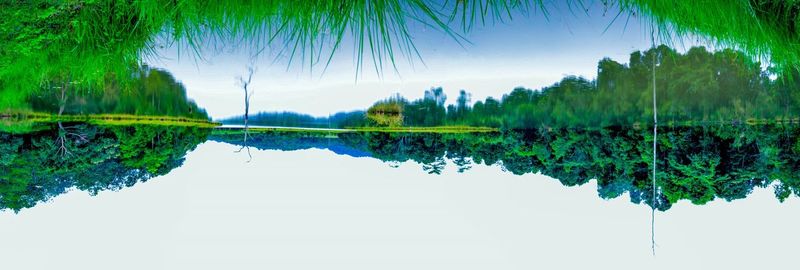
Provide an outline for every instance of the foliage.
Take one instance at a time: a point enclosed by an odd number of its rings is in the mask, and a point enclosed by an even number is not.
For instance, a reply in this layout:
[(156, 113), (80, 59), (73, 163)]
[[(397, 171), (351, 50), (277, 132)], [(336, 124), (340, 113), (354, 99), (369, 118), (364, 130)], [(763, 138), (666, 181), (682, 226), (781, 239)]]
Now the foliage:
[[(0, 16), (6, 18), (0, 25), (0, 38), (5, 41), (0, 47), (0, 81), (13, 82), (18, 85), (35, 84), (51, 78), (70, 77), (80, 82), (102, 81), (109, 73), (124, 74), (124, 70), (136, 65), (142, 57), (152, 57), (158, 47), (177, 45), (199, 53), (205, 43), (217, 47), (236, 46), (243, 40), (256, 49), (278, 44), (285, 56), (302, 56), (301, 62), (314, 63), (331, 61), (322, 51), (323, 47), (339, 48), (345, 36), (352, 36), (355, 43), (357, 63), (361, 63), (366, 54), (372, 57), (376, 69), (395, 62), (399, 52), (409, 57), (418, 55), (408, 26), (417, 22), (437, 28), (459, 40), (461, 33), (469, 31), (474, 24), (484, 24), (488, 21), (511, 19), (516, 12), (540, 11), (547, 16), (548, 7), (542, 0), (493, 0), (441, 2), (421, 0), (399, 1), (334, 1), (328, 0), (306, 1), (301, 4), (287, 0), (253, 1), (142, 0), (134, 1), (62, 0), (55, 1), (29, 0), (0, 3)], [(749, 56), (768, 57), (781, 67), (794, 67), (798, 61), (798, 31), (800, 4), (797, 0), (721, 0), (684, 2), (673, 4), (650, 0), (603, 0), (606, 9), (620, 9), (620, 15), (643, 16), (661, 29), (664, 37), (697, 35), (727, 46), (743, 49)], [(585, 8), (584, 0), (567, 1), (570, 7)]]
[(220, 50), (227, 47), (239, 47), (243, 41), (256, 51), (263, 51), (267, 46), (280, 49), (278, 54), (310, 64), (327, 63), (332, 58), (322, 50), (337, 51), (346, 36), (352, 36), (359, 68), (366, 57), (371, 57), (377, 72), (387, 65), (393, 65), (400, 53), (410, 58), (418, 55), (409, 31), (409, 24), (427, 25), (440, 30), (459, 40), (460, 36), (448, 23), (461, 16), (465, 28), (473, 22), (466, 17), (475, 15), (505, 17), (506, 11), (531, 8), (529, 4), (519, 0), (486, 1), (479, 6), (460, 3), (440, 3), (424, 0), (395, 1), (389, 0), (367, 1), (350, 1), (316, 0), (299, 3), (293, 0), (248, 1), (150, 0), (103, 1), (95, 0), (28, 0), (23, 1), (3, 1), (0, 5), (0, 17), (5, 18), (0, 24), (0, 46), (0, 88), (4, 91), (21, 91), (52, 81), (68, 81), (88, 85), (104, 82), (108, 77), (119, 76), (123, 78), (146, 58), (155, 57), (159, 48), (170, 47), (193, 51), (202, 59), (204, 49)]
[(0, 210), (6, 209), (16, 211), (34, 206), (66, 192), (73, 187), (94, 194), (106, 190), (118, 190), (166, 173), (181, 165), (184, 154), (206, 139), (209, 130), (195, 127), (173, 127), (140, 125), (134, 126), (115, 127), (98, 126), (80, 123), (52, 123), (47, 130), (23, 134), (0, 133), (0, 150), (4, 154), (0, 158)]
[(469, 106), (470, 95), (462, 90), (455, 104), (443, 105), (446, 98), (440, 88), (427, 90), (424, 98), (410, 102), (400, 97), (378, 102), (373, 108), (390, 102), (402, 104), (402, 123), (406, 126), (436, 126), (459, 125), (496, 127), (510, 129), (552, 127), (586, 127), (627, 126), (652, 123), (652, 61), (657, 59), (656, 72), (657, 99), (659, 119), (673, 125), (723, 122), (728, 123), (752, 122), (756, 119), (776, 119), (780, 122), (791, 122), (800, 117), (800, 95), (796, 94), (799, 85), (797, 80), (790, 80), (791, 74), (782, 74), (774, 80), (770, 80), (768, 71), (762, 70), (760, 63), (751, 60), (742, 53), (728, 49), (711, 53), (702, 47), (696, 47), (683, 54), (664, 46), (643, 52), (632, 52), (627, 66), (606, 58), (598, 62), (598, 78), (592, 81), (579, 77), (569, 76), (554, 85), (535, 90), (519, 87), (497, 99), (490, 97)]
[[(659, 128), (657, 176), (657, 198), (653, 199), (651, 182), (652, 154), (652, 135), (649, 130), (615, 127), (600, 129), (579, 129), (573, 128), (526, 130), (512, 130), (488, 133), (456, 133), (346, 132), (331, 136), (312, 133), (280, 132), (267, 132), (253, 135), (254, 147), (261, 149), (298, 150), (311, 148), (328, 149), (342, 155), (369, 156), (391, 164), (415, 160), (428, 173), (438, 174), (451, 164), (460, 172), (468, 171), (476, 164), (499, 166), (505, 171), (518, 175), (538, 173), (553, 177), (566, 186), (584, 185), (594, 179), (597, 183), (599, 197), (606, 199), (615, 198), (627, 193), (633, 203), (645, 203), (660, 210), (667, 210), (675, 203), (684, 200), (701, 205), (716, 199), (730, 201), (747, 197), (755, 188), (774, 185), (777, 198), (782, 201), (793, 194), (800, 195), (800, 164), (800, 129), (795, 126), (721, 126), (671, 127)], [(212, 140), (237, 144), (241, 144), (241, 137), (234, 134), (211, 136)]]
[(634, 14), (648, 18), (659, 31), (662, 38), (669, 42), (674, 37), (678, 38), (685, 37), (702, 39), (718, 45), (741, 50), (752, 59), (768, 60), (781, 72), (797, 71), (800, 60), (800, 1), (794, 0), (715, 0), (693, 1), (622, 0), (608, 1), (619, 5), (624, 13)]
[(400, 98), (391, 98), (384, 101), (376, 103), (367, 110), (367, 118), (370, 125), (384, 127), (397, 127), (403, 125), (403, 111), (404, 107)]
[[(209, 117), (204, 109), (200, 108), (194, 101), (188, 99), (185, 87), (166, 71), (145, 66), (141, 66), (130, 75), (127, 82), (123, 83), (110, 79), (104, 83), (95, 85), (82, 85), (69, 82), (50, 82), (42, 86), (24, 91), (0, 91), (0, 100), (13, 101), (5, 111), (0, 113), (9, 116), (28, 118), (39, 118), (43, 115), (47, 117), (56, 116), (60, 118), (67, 118), (79, 116), (91, 118), (127, 118), (132, 119), (136, 117), (123, 117), (123, 115), (135, 115), (139, 117), (151, 117), (156, 116), (164, 118), (208, 121)], [(13, 108), (25, 108), (13, 110)]]
[[(761, 63), (755, 62), (741, 52), (732, 50), (708, 51), (703, 47), (693, 47), (685, 53), (679, 53), (665, 45), (653, 49), (632, 52), (627, 65), (606, 58), (599, 61), (597, 79), (591, 80), (569, 75), (553, 85), (535, 90), (519, 87), (499, 98), (489, 97), (471, 104), (472, 98), (468, 92), (462, 89), (453, 104), (446, 104), (447, 97), (441, 87), (426, 90), (423, 98), (410, 101), (398, 95), (377, 102), (367, 110), (366, 117), (355, 115), (347, 120), (347, 125), (328, 125), (338, 127), (421, 127), (466, 126), (523, 129), (549, 127), (595, 127), (640, 125), (652, 123), (652, 64), (655, 59), (658, 115), (662, 122), (671, 125), (688, 125), (718, 123), (751, 123), (800, 122), (800, 80), (793, 80), (800, 72), (792, 71), (778, 74), (774, 80), (769, 78), (773, 73), (762, 69)], [(339, 122), (333, 119), (319, 118), (315, 122)], [(300, 121), (286, 123), (294, 126), (305, 126)], [(236, 119), (232, 119), (226, 123), (242, 123)]]
[[(249, 116), (249, 124), (258, 126), (291, 127), (326, 128), (344, 128), (358, 126), (362, 125), (365, 117), (364, 111), (355, 111), (351, 112), (342, 112), (331, 115), (327, 117), (316, 117), (309, 115), (290, 112), (261, 112)], [(220, 120), (224, 124), (243, 124), (243, 116), (239, 116)]]

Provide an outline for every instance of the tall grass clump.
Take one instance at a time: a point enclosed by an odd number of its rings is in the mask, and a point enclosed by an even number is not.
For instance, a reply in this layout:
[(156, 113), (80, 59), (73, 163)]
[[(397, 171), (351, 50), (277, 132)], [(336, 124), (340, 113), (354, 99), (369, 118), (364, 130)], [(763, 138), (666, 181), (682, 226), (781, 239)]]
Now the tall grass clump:
[(278, 48), (280, 55), (288, 56), (291, 61), (300, 61), (311, 65), (329, 63), (333, 52), (340, 48), (345, 37), (351, 37), (355, 48), (355, 59), (360, 68), (366, 58), (371, 58), (378, 73), (387, 65), (392, 67), (400, 55), (411, 58), (420, 56), (412, 41), (410, 24), (428, 25), (461, 40), (460, 32), (449, 26), (455, 21), (459, 21), (464, 29), (488, 16), (502, 17), (514, 10), (528, 9), (531, 3), (521, 0), (488, 0), (475, 3), (423, 0), (381, 0), (359, 1), (321, 0), (298, 1), (294, 0), (205, 1), (195, 0), (138, 0), (114, 1), (92, 0), (31, 0), (0, 3), (0, 38), (5, 41), (0, 46), (0, 88), (18, 90), (34, 88), (46, 80), (59, 80), (88, 84), (102, 84), (110, 79), (123, 80), (129, 75), (128, 70), (138, 67), (145, 58), (157, 56), (159, 49), (175, 45), (194, 51), (201, 57), (200, 50), (205, 46), (220, 47), (245, 45), (262, 50), (268, 46)]
[(751, 57), (771, 64), (777, 73), (790, 74), (792, 70), (797, 71), (800, 64), (800, 0), (713, 0), (691, 1), (627, 0), (617, 0), (622, 11), (649, 19), (664, 40), (673, 37), (688, 37), (697, 38), (718, 46), (741, 50)]
[[(542, 0), (478, 0), (474, 1), (440, 0), (380, 0), (358, 1), (326, 0), (222, 0), (218, 1), (184, 0), (29, 0), (0, 2), (0, 77), (0, 91), (30, 91), (49, 81), (64, 81), (88, 87), (110, 82), (123, 83), (145, 58), (158, 58), (157, 52), (163, 48), (174, 46), (193, 51), (202, 58), (202, 48), (208, 46), (216, 48), (249, 46), (257, 51), (273, 49), (293, 62), (325, 66), (331, 61), (333, 52), (341, 48), (344, 41), (353, 42), (355, 63), (362, 69), (362, 64), (371, 59), (376, 72), (380, 73), (384, 67), (393, 67), (401, 57), (411, 60), (421, 57), (413, 42), (413, 26), (422, 25), (437, 29), (459, 41), (466, 41), (463, 35), (475, 26), (497, 21), (511, 20), (530, 12), (539, 12), (548, 17), (547, 3)], [(751, 57), (769, 60), (779, 71), (795, 68), (800, 61), (800, 36), (798, 19), (800, 0), (713, 0), (691, 1), (627, 0), (600, 0), (601, 5), (618, 9), (624, 14), (641, 17), (652, 22), (664, 37), (683, 36), (700, 37), (719, 45), (742, 50)], [(569, 0), (568, 7), (583, 11), (593, 1)]]

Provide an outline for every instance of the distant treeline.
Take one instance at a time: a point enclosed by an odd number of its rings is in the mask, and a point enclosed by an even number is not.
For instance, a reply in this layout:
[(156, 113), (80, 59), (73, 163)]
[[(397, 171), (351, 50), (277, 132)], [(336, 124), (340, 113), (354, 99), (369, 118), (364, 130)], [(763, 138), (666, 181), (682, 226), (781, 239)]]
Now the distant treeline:
[(800, 74), (782, 74), (770, 80), (770, 73), (762, 69), (761, 63), (753, 61), (742, 53), (728, 49), (712, 53), (701, 47), (694, 47), (683, 55), (665, 45), (643, 52), (636, 51), (630, 55), (629, 64), (624, 65), (607, 58), (598, 63), (598, 77), (594, 80), (570, 76), (553, 85), (536, 90), (519, 87), (498, 99), (490, 97), (472, 104), (469, 93), (461, 91), (454, 104), (445, 106), (446, 97), (440, 87), (428, 90), (422, 99), (410, 101), (398, 96), (376, 103), (370, 110), (368, 125), (411, 126), (466, 125), (511, 128), (529, 128), (547, 126), (608, 126), (653, 123), (653, 61), (656, 61), (655, 70), (658, 113), (659, 119), (664, 122), (707, 121), (739, 122), (754, 118), (791, 118), (800, 117), (800, 84), (796, 79)]
[[(290, 112), (261, 112), (249, 116), (249, 124), (253, 125), (268, 126), (295, 127), (333, 128), (359, 127), (365, 124), (365, 111), (354, 111), (352, 112), (343, 112), (337, 113), (328, 117), (315, 117), (310, 115)], [(222, 124), (243, 124), (243, 116), (239, 116), (222, 120)]]
[[(596, 127), (653, 123), (653, 66), (655, 60), (655, 72), (658, 114), (661, 123), (710, 122), (742, 122), (752, 119), (793, 119), (800, 116), (800, 72), (774, 74), (762, 68), (762, 64), (740, 52), (729, 49), (711, 52), (702, 47), (693, 47), (683, 55), (665, 45), (642, 52), (638, 51), (631, 53), (628, 65), (606, 58), (598, 63), (598, 76), (594, 81), (571, 75), (550, 86), (535, 90), (519, 87), (498, 99), (491, 97), (473, 103), (469, 92), (461, 90), (454, 103), (447, 104), (447, 97), (441, 87), (426, 90), (423, 98), (411, 101), (397, 95), (375, 103), (361, 119), (359, 114), (347, 114), (346, 121), (340, 116), (336, 119), (317, 118), (289, 113), (267, 114), (255, 118), (266, 122), (289, 126), (319, 126), (321, 122), (328, 126), (437, 126), (460, 125), (496, 127), (510, 129), (549, 127)], [(297, 121), (280, 122), (283, 118)], [(231, 119), (228, 123), (235, 123), (239, 119)]]
[(41, 112), (72, 114), (122, 114), (172, 116), (207, 119), (207, 112), (187, 97), (186, 90), (182, 83), (178, 82), (169, 72), (144, 66), (140, 66), (131, 76), (129, 81), (123, 82), (111, 81), (105, 84), (102, 89), (97, 89), (96, 86), (82, 87), (78, 85), (70, 85), (62, 83), (47, 83), (42, 90), (30, 96), (28, 101), (34, 111)]
[(0, 112), (6, 111), (17, 112), (32, 112), (65, 115), (125, 114), (129, 115), (166, 116), (183, 117), (197, 119), (209, 119), (207, 112), (188, 98), (184, 85), (178, 81), (167, 71), (146, 66), (139, 66), (123, 79), (119, 76), (111, 77), (103, 84), (87, 84), (83, 82), (68, 79), (44, 81), (39, 87), (18, 91), (0, 90)]

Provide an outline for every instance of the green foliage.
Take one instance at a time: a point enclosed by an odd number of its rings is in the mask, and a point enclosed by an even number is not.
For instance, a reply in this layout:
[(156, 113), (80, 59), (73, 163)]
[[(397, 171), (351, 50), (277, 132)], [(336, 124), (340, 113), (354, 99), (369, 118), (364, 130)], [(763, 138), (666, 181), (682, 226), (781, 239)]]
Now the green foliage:
[(719, 0), (685, 1), (631, 0), (618, 0), (612, 2), (617, 2), (625, 13), (638, 15), (651, 20), (653, 25), (660, 31), (661, 37), (668, 41), (672, 36), (704, 39), (721, 46), (742, 50), (751, 59), (767, 59), (781, 72), (797, 71), (800, 60), (800, 1), (794, 0)]
[[(143, 116), (166, 116), (183, 117), (197, 119), (209, 119), (205, 110), (197, 106), (194, 101), (188, 99), (185, 87), (166, 71), (158, 69), (153, 69), (147, 66), (143, 66), (133, 72), (129, 81), (123, 84), (111, 81), (98, 85), (99, 89), (95, 87), (72, 87), (68, 85), (53, 83), (48, 84), (27, 99), (34, 111), (56, 114), (61, 113), (71, 115), (124, 114)], [(67, 90), (62, 93), (63, 88)]]
[[(304, 132), (264, 132), (252, 135), (247, 144), (260, 149), (296, 150), (314, 148), (327, 149), (339, 154), (361, 157), (370, 156), (391, 164), (410, 161), (421, 163), (421, 168), (428, 173), (439, 174), (448, 166), (455, 166), (458, 172), (468, 171), (476, 164), (499, 167), (506, 171), (517, 175), (539, 173), (553, 177), (566, 186), (583, 185), (594, 179), (597, 183), (599, 197), (606, 199), (615, 198), (627, 193), (633, 203), (643, 203), (661, 210), (667, 210), (675, 203), (685, 200), (701, 205), (717, 199), (728, 201), (745, 198), (756, 188), (774, 185), (776, 198), (782, 201), (791, 196), (800, 194), (800, 154), (792, 147), (800, 142), (800, 129), (795, 126), (742, 126), (721, 125), (702, 127), (668, 127), (659, 129), (657, 167), (657, 196), (653, 198), (651, 181), (652, 155), (652, 134), (649, 130), (615, 127), (600, 129), (579, 129), (571, 128), (524, 130), (482, 133), (386, 132), (344, 132), (333, 135)], [(241, 134), (214, 134), (212, 140), (242, 145)]]
[(102, 84), (84, 85), (71, 81), (51, 81), (28, 91), (10, 91), (0, 90), (0, 100), (8, 102), (6, 109), (0, 109), (0, 116), (15, 117), (34, 117), (40, 114), (55, 115), (59, 117), (97, 115), (123, 115), (180, 117), (190, 119), (206, 120), (209, 118), (205, 110), (197, 106), (194, 101), (188, 99), (185, 87), (166, 71), (145, 66), (141, 66), (130, 74), (125, 83), (121, 83), (115, 79), (110, 79)]
[(0, 158), (0, 210), (7, 209), (17, 211), (34, 206), (66, 192), (73, 187), (95, 194), (104, 190), (118, 190), (166, 173), (180, 165), (186, 152), (205, 140), (210, 130), (201, 128), (187, 127), (146, 126), (107, 127), (76, 123), (52, 123), (47, 130), (23, 134), (0, 133), (0, 150), (3, 154)]
[[(631, 53), (628, 65), (606, 58), (598, 62), (598, 77), (594, 81), (569, 75), (554, 85), (535, 90), (518, 87), (498, 99), (491, 97), (471, 104), (471, 95), (462, 89), (454, 104), (445, 105), (447, 98), (441, 87), (427, 90), (423, 98), (411, 101), (397, 95), (378, 102), (367, 110), (367, 118), (350, 117), (347, 125), (337, 127), (382, 126), (428, 127), (451, 126), (469, 126), (511, 129), (531, 129), (551, 127), (596, 127), (646, 125), (652, 122), (652, 62), (657, 61), (656, 78), (658, 113), (660, 121), (669, 125), (686, 125), (720, 123), (800, 123), (800, 80), (793, 80), (800, 72), (781, 73), (774, 79), (770, 79), (771, 72), (762, 69), (761, 64), (753, 61), (741, 52), (728, 49), (711, 52), (702, 47), (695, 47), (682, 54), (666, 46), (661, 46), (642, 52), (638, 51)], [(339, 122), (332, 119), (317, 119), (316, 122)], [(228, 123), (241, 123), (241, 119), (234, 119)], [(296, 122), (296, 126), (304, 126)]]
[(410, 102), (404, 98), (398, 95), (376, 103), (367, 110), (367, 115), (368, 121), (365, 125), (388, 127), (398, 127), (402, 125), (416, 127), (424, 127), (441, 126), (445, 125), (447, 111), (444, 106), (447, 97), (444, 93), (443, 89), (441, 87), (426, 90), (423, 98)]
[(404, 105), (400, 99), (388, 99), (388, 100), (379, 102), (370, 107), (367, 111), (367, 118), (371, 126), (388, 127), (398, 127), (403, 125), (403, 115)]
[[(422, 0), (396, 1), (348, 1), (318, 0), (299, 3), (292, 0), (246, 1), (148, 0), (124, 1), (69, 0), (30, 0), (0, 2), (0, 41), (0, 91), (23, 91), (51, 81), (67, 81), (83, 85), (102, 83), (109, 77), (124, 77), (139, 66), (144, 58), (154, 57), (158, 48), (174, 46), (193, 51), (200, 57), (205, 43), (216, 49), (240, 46), (243, 42), (259, 51), (269, 45), (280, 48), (280, 53), (307, 64), (328, 63), (332, 58), (322, 49), (329, 45), (331, 52), (337, 50), (346, 36), (352, 36), (356, 50), (356, 62), (360, 65), (366, 57), (371, 57), (377, 72), (387, 65), (392, 66), (401, 54), (411, 58), (419, 55), (413, 43), (409, 27), (412, 21), (437, 28), (458, 40), (476, 24), (485, 24), (489, 21), (510, 19), (519, 12), (541, 11), (547, 16), (547, 6), (542, 0), (491, 0), (442, 2)], [(740, 49), (751, 59), (768, 59), (778, 70), (787, 71), (800, 63), (799, 2), (795, 0), (740, 0), (686, 1), (674, 4), (650, 0), (601, 1), (607, 7), (621, 8), (621, 13), (648, 18), (660, 29), (663, 37), (700, 36), (720, 45)], [(583, 0), (567, 1), (570, 7), (585, 8)], [(457, 24), (460, 31), (452, 29)]]
[(455, 103), (445, 107), (444, 103), (446, 99), (440, 87), (427, 91), (423, 99), (410, 102), (400, 97), (394, 97), (390, 101), (379, 102), (376, 106), (388, 103), (398, 103), (402, 105), (403, 126), (431, 126), (454, 125), (483, 126), (511, 129), (524, 129), (548, 127), (587, 127), (628, 126), (651, 123), (653, 117), (652, 102), (652, 61), (657, 59), (656, 76), (658, 111), (659, 119), (671, 125), (682, 125), (696, 123), (738, 123), (751, 122), (755, 119), (768, 119), (783, 122), (791, 122), (800, 117), (800, 94), (796, 94), (799, 85), (797, 81), (788, 79), (792, 74), (782, 74), (775, 80), (769, 79), (769, 73), (761, 69), (761, 64), (753, 61), (742, 53), (728, 49), (711, 53), (702, 47), (694, 47), (684, 54), (678, 53), (665, 45), (643, 52), (637, 51), (631, 54), (627, 66), (608, 59), (602, 59), (598, 64), (598, 78), (592, 81), (583, 78), (570, 76), (553, 85), (536, 90), (517, 88), (497, 99), (491, 97), (470, 106), (468, 93), (462, 90)]
[(359, 67), (366, 57), (371, 57), (377, 72), (388, 65), (392, 66), (401, 53), (409, 58), (419, 56), (409, 32), (410, 21), (432, 26), (459, 40), (461, 36), (449, 26), (449, 22), (461, 17), (465, 29), (471, 24), (477, 11), (484, 18), (488, 16), (507, 17), (502, 11), (531, 8), (525, 1), (489, 1), (478, 6), (459, 3), (444, 4), (421, 0), (397, 1), (390, 0), (368, 1), (348, 1), (320, 0), (299, 2), (292, 0), (246, 1), (150, 0), (122, 1), (72, 0), (29, 0), (0, 2), (0, 17), (4, 18), (0, 25), (0, 49), (0, 89), (24, 90), (52, 80), (77, 82), (88, 85), (102, 82), (110, 76), (124, 76), (137, 67), (143, 58), (156, 57), (156, 49), (172, 46), (196, 52), (199, 58), (205, 47), (220, 49), (240, 46), (243, 41), (257, 52), (269, 46), (280, 49), (279, 54), (311, 65), (330, 62), (331, 54), (324, 54), (323, 48), (331, 47), (331, 53), (339, 48), (347, 35), (353, 38)]
[[(315, 117), (310, 115), (290, 112), (261, 112), (249, 115), (249, 124), (256, 126), (289, 127), (326, 128), (345, 128), (356, 127), (364, 125), (365, 115), (365, 111), (354, 111), (350, 112), (342, 112), (331, 115), (327, 117)], [(244, 116), (238, 116), (221, 120), (225, 124), (244, 124)]]

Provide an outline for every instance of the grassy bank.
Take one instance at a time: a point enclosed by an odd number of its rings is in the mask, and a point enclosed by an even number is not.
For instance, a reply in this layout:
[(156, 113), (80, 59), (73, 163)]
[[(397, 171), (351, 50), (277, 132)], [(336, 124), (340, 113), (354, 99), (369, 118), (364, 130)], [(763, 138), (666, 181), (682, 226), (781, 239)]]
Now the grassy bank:
[(365, 132), (381, 132), (404, 133), (477, 133), (496, 132), (500, 129), (485, 127), (457, 126), (438, 126), (434, 127), (367, 127), (355, 128), (354, 131)]
[[(436, 127), (361, 127), (342, 129), (315, 129), (287, 127), (259, 127), (249, 128), (250, 134), (264, 133), (287, 132), (298, 133), (321, 134), (330, 134), (334, 135), (343, 133), (358, 132), (375, 132), (398, 133), (479, 133), (496, 132), (500, 129), (484, 127), (458, 126), (438, 126)], [(214, 134), (241, 134), (244, 128), (230, 128), (226, 127), (215, 129)]]
[[(344, 130), (308, 129), (303, 128), (281, 127), (271, 127), (267, 128), (263, 127), (256, 127), (254, 128), (249, 128), (248, 131), (250, 135), (259, 134), (291, 133), (297, 135), (301, 135), (329, 137), (336, 137), (338, 134), (350, 132), (355, 132), (352, 130)], [(224, 127), (220, 128), (218, 127), (211, 133), (217, 135), (239, 135), (243, 134), (244, 130), (243, 128), (232, 128)]]
[(35, 131), (40, 127), (49, 123), (66, 122), (83, 122), (98, 125), (149, 125), (172, 126), (185, 126), (211, 128), (219, 126), (221, 124), (202, 119), (195, 119), (182, 117), (164, 116), (140, 116), (121, 114), (78, 115), (57, 115), (44, 113), (26, 112), (5, 112), (0, 114), (0, 131), (12, 133), (22, 133)]

